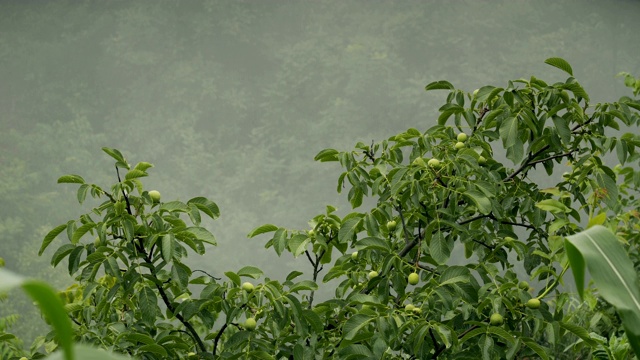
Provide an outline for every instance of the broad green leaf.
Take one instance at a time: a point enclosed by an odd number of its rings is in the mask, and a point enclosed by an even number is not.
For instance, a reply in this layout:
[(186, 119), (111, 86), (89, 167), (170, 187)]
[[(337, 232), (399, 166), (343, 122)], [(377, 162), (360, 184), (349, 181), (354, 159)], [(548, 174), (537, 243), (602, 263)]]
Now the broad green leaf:
[(217, 219), (220, 215), (220, 211), (216, 203), (204, 197), (196, 197), (189, 200), (187, 204), (196, 206), (199, 210), (206, 214), (213, 219)]
[(185, 213), (189, 211), (189, 209), (187, 205), (179, 201), (173, 201), (169, 202), (163, 203), (160, 209), (172, 212), (175, 211), (185, 212)]
[(65, 175), (60, 177), (57, 181), (57, 183), (74, 183), (83, 184), (86, 182), (85, 181), (81, 176), (77, 175), (69, 174), (71, 175)]
[(126, 160), (125, 160), (123, 155), (122, 154), (119, 150), (106, 147), (103, 147), (102, 150), (117, 161), (117, 162), (124, 163), (126, 164)]
[(338, 161), (338, 156), (339, 152), (337, 150), (331, 149), (325, 149), (321, 151), (314, 157), (315, 162), (316, 161), (325, 162), (334, 161)]
[(593, 347), (597, 346), (597, 342), (591, 338), (588, 331), (583, 327), (570, 323), (564, 321), (560, 321), (559, 324), (562, 328), (572, 333), (580, 338), (584, 342), (590, 346)]
[(86, 198), (86, 196), (87, 192), (90, 187), (88, 184), (83, 184), (78, 188), (77, 193), (77, 199), (80, 204), (82, 204)]
[(260, 234), (272, 232), (278, 230), (278, 227), (274, 225), (270, 224), (264, 224), (254, 229), (248, 234), (248, 238), (252, 238)]
[(361, 221), (361, 219), (357, 217), (353, 217), (346, 220), (341, 226), (338, 235), (338, 242), (350, 241), (355, 235), (358, 227)]
[(236, 273), (229, 271), (224, 273), (233, 283), (239, 287), (241, 286), (241, 278)]
[(454, 245), (451, 239), (440, 232), (439, 232), (433, 236), (429, 245), (429, 253), (436, 262), (441, 265), (446, 263), (449, 259)]
[(451, 90), (455, 89), (453, 85), (447, 81), (443, 80), (439, 80), (441, 81), (436, 81), (429, 84), (425, 86), (425, 90), (427, 91), (432, 90)]
[(154, 166), (153, 164), (146, 162), (139, 162), (139, 163), (135, 165), (134, 169), (136, 170), (140, 170), (141, 171), (146, 172), (146, 170)]
[(568, 145), (571, 139), (571, 131), (566, 121), (567, 120), (562, 117), (556, 116), (553, 116), (552, 119), (556, 130), (562, 141), (565, 145)]
[(165, 349), (161, 346), (157, 344), (147, 344), (149, 345), (144, 345), (138, 348), (140, 351), (154, 353), (164, 357), (167, 357), (167, 353)]
[(489, 326), (487, 329), (488, 332), (492, 334), (496, 335), (500, 337), (509, 343), (514, 343), (515, 341), (513, 334), (500, 327), (493, 326)]
[(564, 85), (563, 87), (568, 90), (569, 90), (574, 93), (575, 96), (582, 97), (585, 101), (589, 102), (589, 96), (585, 90), (583, 89), (581, 85), (575, 82), (573, 83), (569, 83)]
[(630, 259), (624, 248), (613, 233), (608, 229), (600, 225), (596, 225), (577, 234), (567, 237), (565, 241), (565, 246), (571, 266), (579, 295), (584, 297), (584, 268), (585, 262), (598, 291), (599, 295), (616, 308), (622, 318), (624, 326), (628, 328), (634, 335), (640, 336), (640, 288), (638, 284), (638, 276)]
[(297, 234), (290, 238), (287, 244), (289, 251), (296, 257), (305, 252), (307, 248), (307, 245), (312, 241), (308, 236), (301, 234)]
[(318, 289), (318, 285), (314, 282), (310, 280), (304, 280), (302, 281), (297, 283), (291, 286), (289, 290), (291, 293), (305, 290), (310, 291), (314, 291)]
[(488, 197), (487, 197), (482, 193), (476, 190), (467, 190), (463, 195), (471, 200), (476, 206), (478, 210), (481, 214), (489, 214), (491, 211), (491, 202)]
[[(75, 359), (98, 360), (130, 360), (134, 358), (124, 355), (115, 353), (87, 345), (79, 343), (73, 345), (73, 350), (75, 355)], [(64, 359), (62, 352), (57, 351), (52, 354), (45, 359), (47, 360), (60, 360)]]
[(58, 248), (52, 257), (51, 262), (52, 266), (57, 266), (57, 264), (61, 261), (74, 250), (76, 246), (72, 244), (65, 244)]
[(518, 119), (515, 117), (510, 117), (505, 119), (504, 119), (501, 125), (499, 130), (501, 139), (502, 139), (505, 148), (509, 148), (515, 145), (517, 140), (518, 134)]
[(38, 254), (40, 257), (42, 254), (52, 241), (61, 233), (67, 228), (67, 224), (63, 224), (58, 226), (49, 232), (44, 238)]
[(195, 238), (201, 241), (208, 243), (212, 245), (217, 245), (217, 242), (214, 235), (208, 230), (206, 228), (200, 227), (189, 227), (184, 231), (191, 234), (195, 236)]
[(587, 225), (587, 228), (594, 227), (592, 226), (599, 225), (603, 225), (606, 220), (606, 212), (602, 212), (597, 215), (589, 219), (589, 221)]
[(174, 253), (174, 247), (175, 237), (173, 233), (169, 233), (163, 236), (162, 235), (161, 246), (161, 254), (163, 259), (166, 263), (170, 263), (173, 261)]
[(539, 356), (544, 360), (548, 360), (549, 358), (548, 356), (549, 350), (541, 346), (534, 341), (530, 339), (525, 338), (521, 338), (521, 339), (525, 345), (534, 351)]
[(71, 241), (72, 244), (77, 244), (82, 237), (89, 231), (96, 227), (96, 223), (88, 223), (84, 224), (78, 228), (76, 230), (73, 234)]
[(356, 242), (355, 247), (360, 250), (367, 249), (372, 249), (386, 251), (390, 251), (389, 245), (387, 241), (383, 239), (375, 237), (366, 237)]
[(566, 213), (571, 212), (571, 209), (570, 209), (562, 203), (554, 199), (547, 199), (539, 202), (535, 204), (535, 206), (545, 211), (548, 211), (555, 214), (558, 213)]
[(345, 323), (343, 327), (343, 334), (345, 340), (350, 340), (354, 338), (362, 328), (371, 322), (374, 318), (370, 316), (362, 314), (355, 314), (348, 319)]
[(256, 267), (250, 266), (246, 266), (242, 268), (237, 272), (237, 276), (241, 276), (250, 277), (254, 279), (258, 279), (259, 278), (264, 274), (262, 270)]
[(148, 174), (141, 170), (133, 169), (129, 171), (128, 171), (125, 176), (125, 180), (129, 180), (148, 176)]
[(565, 60), (561, 58), (557, 57), (553, 57), (545, 60), (545, 63), (567, 72), (569, 75), (573, 76), (573, 72), (570, 64)]

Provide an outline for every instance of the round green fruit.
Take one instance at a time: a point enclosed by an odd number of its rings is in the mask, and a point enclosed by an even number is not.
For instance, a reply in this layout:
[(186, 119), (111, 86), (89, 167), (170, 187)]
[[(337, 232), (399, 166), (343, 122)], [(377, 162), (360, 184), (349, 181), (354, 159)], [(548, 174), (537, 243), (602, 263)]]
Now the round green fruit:
[(148, 192), (148, 193), (150, 197), (154, 203), (158, 203), (160, 201), (161, 197), (161, 195), (159, 191), (155, 190), (152, 190)]
[(462, 142), (464, 143), (468, 138), (468, 137), (465, 133), (461, 133), (457, 135), (457, 140), (458, 142)]
[(479, 156), (478, 160), (478, 164), (481, 165), (485, 165), (487, 161), (485, 157), (481, 156)]
[(459, 141), (459, 142), (456, 143), (455, 146), (454, 146), (456, 150), (464, 149), (465, 145), (464, 143)]
[(416, 310), (416, 307), (412, 304), (409, 304), (405, 305), (405, 311), (414, 311), (415, 308)]
[(247, 318), (244, 323), (243, 327), (246, 329), (251, 331), (255, 329), (257, 324), (256, 320), (253, 318)]
[(387, 222), (387, 228), (389, 231), (393, 231), (395, 230), (397, 225), (396, 221), (392, 220)]
[(420, 278), (418, 273), (414, 272), (408, 276), (408, 283), (412, 285), (416, 285), (419, 281)]
[(415, 314), (419, 314), (418, 315), (422, 313), (422, 309), (418, 307), (414, 307), (414, 309), (412, 310)]
[(426, 164), (423, 158), (421, 157), (417, 157), (413, 162), (414, 165), (423, 166), (421, 167), (426, 167)]
[(249, 282), (244, 282), (242, 285), (242, 289), (250, 293), (255, 289), (253, 288), (255, 288), (253, 284)]
[(498, 313), (495, 313), (490, 316), (490, 325), (495, 326), (501, 326), (504, 322), (503, 316), (502, 315)]
[(427, 163), (429, 167), (435, 168), (439, 168), (440, 166), (441, 165), (439, 160), (438, 159), (432, 158)]
[(540, 300), (536, 298), (531, 298), (533, 299), (529, 299), (525, 305), (528, 308), (533, 309), (537, 309), (539, 308), (541, 304)]
[(368, 279), (370, 279), (370, 280), (379, 276), (379, 273), (376, 271), (371, 271), (368, 275)]
[(358, 257), (358, 251), (353, 251), (355, 252), (351, 253), (351, 259), (356, 260)]
[(518, 287), (523, 290), (529, 290), (529, 284), (528, 282), (523, 280), (519, 282)]

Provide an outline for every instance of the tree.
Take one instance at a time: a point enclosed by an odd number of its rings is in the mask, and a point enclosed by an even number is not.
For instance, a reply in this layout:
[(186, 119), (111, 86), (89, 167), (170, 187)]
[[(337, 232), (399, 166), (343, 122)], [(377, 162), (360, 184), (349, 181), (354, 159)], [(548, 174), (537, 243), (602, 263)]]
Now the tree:
[[(617, 313), (590, 288), (583, 292), (585, 303), (560, 286), (569, 267), (563, 239), (593, 225), (605, 224), (624, 241), (637, 269), (639, 174), (637, 167), (640, 137), (633, 132), (619, 135), (620, 125), (634, 129), (640, 122), (638, 99), (624, 97), (613, 103), (590, 104), (589, 95), (573, 76), (570, 64), (557, 57), (545, 62), (570, 74), (566, 81), (550, 84), (536, 78), (512, 80), (504, 87), (485, 86), (470, 94), (445, 81), (430, 83), (425, 89), (449, 91), (436, 125), (422, 131), (413, 128), (377, 143), (357, 143), (353, 151), (323, 150), (315, 158), (321, 162), (338, 161), (344, 170), (338, 179), (338, 192), (345, 191), (353, 209), (363, 207), (365, 196), (375, 200), (371, 208), (342, 215), (332, 205), (309, 222), (310, 229), (294, 229), (268, 224), (255, 228), (248, 237), (270, 234), (265, 246), (280, 255), (287, 252), (309, 263), (310, 271), (292, 271), (283, 282), (266, 277), (260, 269), (249, 265), (223, 274), (210, 274), (189, 267), (184, 260), (190, 254), (204, 255), (207, 246), (217, 242), (203, 224), (203, 215), (215, 220), (220, 215), (216, 203), (201, 196), (184, 201), (154, 202), (142, 181), (152, 166), (144, 161), (132, 166), (117, 149), (102, 148), (115, 162), (117, 182), (108, 188), (87, 182), (79, 175), (63, 175), (57, 182), (79, 184), (77, 198), (82, 204), (88, 196), (103, 200), (90, 213), (56, 227), (44, 237), (40, 254), (63, 232), (69, 241), (57, 249), (51, 261), (54, 266), (66, 259), (77, 284), (62, 293), (78, 341), (145, 359), (228, 358), (300, 359), (317, 358), (433, 358), (445, 359), (508, 358), (564, 358), (567, 345), (573, 349), (570, 357), (596, 355), (625, 358), (631, 349)], [(640, 81), (627, 74), (625, 81), (637, 98)], [(456, 251), (464, 252), (467, 264), (451, 264), (451, 256)], [(545, 171), (550, 185), (533, 182), (533, 174)], [(335, 292), (329, 299), (320, 299), (319, 290), (329, 287)], [(421, 277), (416, 285), (407, 284), (414, 271)], [(620, 164), (608, 167), (613, 152)], [(50, 348), (56, 348), (56, 338), (49, 334)]]

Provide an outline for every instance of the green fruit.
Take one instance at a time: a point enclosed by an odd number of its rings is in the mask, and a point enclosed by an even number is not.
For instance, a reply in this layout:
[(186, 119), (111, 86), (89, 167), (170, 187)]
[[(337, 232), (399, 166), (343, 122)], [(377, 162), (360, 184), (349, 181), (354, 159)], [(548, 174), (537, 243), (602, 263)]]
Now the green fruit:
[(98, 237), (96, 237), (94, 241), (94, 245), (96, 248), (100, 246), (101, 244), (100, 238)]
[(247, 318), (244, 323), (243, 327), (246, 329), (251, 331), (255, 329), (257, 324), (255, 319), (253, 318)]
[(311, 238), (315, 236), (315, 231), (312, 229), (308, 231), (308, 236)]
[(529, 288), (529, 283), (526, 281), (520, 281), (518, 285), (519, 288), (523, 290), (528, 290)]
[(420, 314), (422, 313), (422, 309), (417, 307), (414, 307), (413, 312), (416, 314)]
[(497, 313), (495, 313), (490, 316), (490, 325), (495, 326), (499, 326), (503, 324), (504, 322), (504, 320), (501, 314)]
[(378, 277), (378, 275), (379, 275), (377, 271), (371, 271), (368, 275), (368, 279), (370, 279), (370, 280), (374, 278)]
[(156, 190), (152, 190), (148, 192), (148, 193), (153, 202), (156, 203), (160, 202), (161, 196), (160, 192)]
[(416, 285), (419, 281), (420, 278), (418, 273), (414, 272), (408, 276), (408, 283), (412, 285)]
[(541, 304), (540, 300), (536, 298), (531, 298), (533, 299), (529, 299), (525, 305), (528, 308), (533, 309), (537, 309), (539, 308)]
[(415, 308), (416, 307), (412, 304), (407, 304), (405, 307), (405, 311), (413, 311)]
[(396, 229), (396, 225), (397, 225), (396, 221), (392, 220), (387, 222), (387, 229), (390, 231), (394, 231)]
[(440, 165), (440, 161), (437, 159), (433, 158), (429, 160), (427, 164), (431, 167), (434, 168), (439, 168), (441, 164)]
[(462, 142), (464, 143), (468, 138), (468, 137), (465, 133), (461, 133), (457, 135), (457, 140), (458, 142)]
[(481, 165), (485, 165), (487, 161), (485, 157), (481, 156), (479, 156), (478, 160), (478, 164)]
[(455, 145), (455, 149), (458, 150), (459, 150), (465, 147), (465, 144), (462, 142), (457, 142)]
[(358, 251), (353, 251), (355, 252), (351, 253), (351, 259), (356, 260), (358, 257)]
[(254, 285), (252, 283), (248, 282), (244, 282), (242, 285), (242, 289), (250, 293), (254, 290)]
[(477, 96), (477, 95), (479, 91), (479, 89), (476, 89), (473, 91), (473, 95), (474, 97)]

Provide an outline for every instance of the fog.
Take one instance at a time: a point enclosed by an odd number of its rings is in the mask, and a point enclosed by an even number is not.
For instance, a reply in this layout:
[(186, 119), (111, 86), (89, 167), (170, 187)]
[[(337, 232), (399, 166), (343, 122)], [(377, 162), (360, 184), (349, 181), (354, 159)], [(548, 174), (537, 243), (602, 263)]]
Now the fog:
[[(219, 247), (210, 247), (203, 258), (189, 258), (194, 267), (217, 275), (248, 265), (259, 266), (270, 278), (281, 278), (294, 269), (309, 270), (305, 259), (278, 258), (272, 250), (264, 250), (265, 237), (245, 238), (252, 229), (267, 222), (297, 230), (328, 205), (336, 205), (342, 215), (351, 211), (345, 194), (336, 194), (337, 179), (341, 171), (337, 164), (315, 163), (312, 157), (324, 148), (351, 149), (356, 142), (380, 141), (411, 127), (424, 130), (434, 124), (446, 92), (424, 92), (425, 84), (442, 78), (469, 92), (486, 84), (501, 86), (511, 79), (537, 77), (549, 82), (564, 81), (567, 75), (543, 63), (547, 57), (562, 57), (572, 64), (575, 75), (596, 102), (614, 100), (627, 93), (617, 73), (623, 70), (640, 76), (640, 21), (640, 2), (636, 1), (372, 1), (323, 0), (319, 1), (42, 1), (4, 0), (0, 2), (0, 252), (10, 270), (47, 280), (61, 288), (71, 283), (64, 265), (52, 272), (49, 262), (54, 250), (63, 243), (63, 235), (40, 257), (36, 256), (43, 237), (52, 228), (87, 211), (100, 202), (76, 203), (75, 186), (55, 184), (59, 176), (72, 173), (105, 187), (117, 181), (112, 160), (100, 150), (103, 146), (120, 149), (131, 163), (146, 161), (155, 164), (144, 181), (147, 190), (158, 189), (166, 200), (206, 196), (220, 205), (221, 218), (205, 224), (218, 238)], [(0, 316), (30, 308), (17, 302), (4, 303)], [(24, 326), (16, 332), (32, 336), (34, 331)]]

